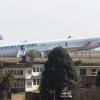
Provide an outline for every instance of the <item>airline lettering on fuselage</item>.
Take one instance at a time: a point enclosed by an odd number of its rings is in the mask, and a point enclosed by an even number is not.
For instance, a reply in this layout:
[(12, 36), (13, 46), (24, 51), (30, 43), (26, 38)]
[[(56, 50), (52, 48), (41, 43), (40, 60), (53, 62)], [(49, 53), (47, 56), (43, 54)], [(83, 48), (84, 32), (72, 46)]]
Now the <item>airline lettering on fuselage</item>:
[(91, 45), (91, 41), (89, 41), (83, 46), (85, 47), (89, 47)]

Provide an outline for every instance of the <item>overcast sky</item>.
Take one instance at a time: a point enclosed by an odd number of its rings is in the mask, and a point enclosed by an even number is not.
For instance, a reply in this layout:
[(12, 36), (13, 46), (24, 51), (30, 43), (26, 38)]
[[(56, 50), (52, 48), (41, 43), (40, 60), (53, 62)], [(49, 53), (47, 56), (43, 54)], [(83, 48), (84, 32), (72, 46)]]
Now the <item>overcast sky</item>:
[(72, 38), (95, 37), (100, 36), (100, 0), (0, 0), (0, 34), (3, 35), (3, 36), (5, 40), (14, 41), (22, 41), (26, 40), (33, 41), (42, 41), (53, 40), (66, 39), (68, 35), (72, 35)]

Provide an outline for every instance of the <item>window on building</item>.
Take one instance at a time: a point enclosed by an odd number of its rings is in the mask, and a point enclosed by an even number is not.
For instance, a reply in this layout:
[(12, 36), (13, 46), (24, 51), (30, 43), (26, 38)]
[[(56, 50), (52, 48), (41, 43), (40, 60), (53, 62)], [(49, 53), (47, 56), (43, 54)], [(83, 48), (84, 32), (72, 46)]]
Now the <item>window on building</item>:
[(20, 74), (23, 75), (23, 70), (22, 71), (21, 69)]
[(18, 74), (17, 72), (18, 75), (23, 75), (23, 70), (18, 70)]
[(40, 83), (40, 79), (37, 79), (37, 85), (41, 84)]
[(14, 83), (14, 87), (17, 87), (16, 82)]
[(33, 68), (33, 72), (36, 72), (36, 68), (34, 66)]
[(18, 83), (20, 88), (23, 87), (23, 83), (20, 82)]
[(24, 82), (24, 79), (20, 78), (18, 78), (17, 81), (22, 82)]
[(23, 87), (23, 83), (20, 83), (20, 86)]
[(17, 83), (17, 86), (20, 87), (20, 85), (21, 84)]
[(42, 70), (44, 69), (40, 68), (40, 72), (42, 72)]
[(86, 69), (80, 69), (80, 75), (86, 75)]
[(37, 66), (37, 72), (39, 72), (39, 68)]
[(33, 72), (31, 70), (27, 70), (27, 74), (31, 74)]
[(33, 79), (33, 84), (36, 85), (36, 79)]
[(96, 73), (96, 69), (92, 69), (92, 75), (95, 75)]
[(14, 85), (15, 88), (18, 88), (19, 87), (19, 83), (17, 82), (15, 82)]
[(32, 82), (27, 82), (27, 86), (28, 88), (32, 87)]

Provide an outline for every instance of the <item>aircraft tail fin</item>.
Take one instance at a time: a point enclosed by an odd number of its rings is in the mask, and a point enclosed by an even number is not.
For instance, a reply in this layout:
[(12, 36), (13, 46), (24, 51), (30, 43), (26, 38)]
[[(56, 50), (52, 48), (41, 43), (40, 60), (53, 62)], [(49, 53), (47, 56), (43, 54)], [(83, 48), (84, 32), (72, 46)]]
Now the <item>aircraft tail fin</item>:
[(71, 38), (71, 36), (70, 34), (67, 38), (67, 39)]

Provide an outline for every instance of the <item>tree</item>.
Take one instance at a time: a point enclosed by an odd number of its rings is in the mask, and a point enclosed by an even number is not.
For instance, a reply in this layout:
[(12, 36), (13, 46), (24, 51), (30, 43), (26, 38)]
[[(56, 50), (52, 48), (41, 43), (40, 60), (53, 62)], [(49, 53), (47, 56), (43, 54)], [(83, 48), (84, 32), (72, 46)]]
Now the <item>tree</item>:
[[(4, 75), (1, 75), (0, 78), (0, 87), (3, 87), (1, 88), (6, 90), (8, 94), (7, 94), (9, 99), (10, 97), (11, 99), (11, 91), (12, 85), (14, 81), (13, 73), (14, 72), (10, 71)], [(1, 96), (0, 96), (1, 98), (3, 97)]]
[(48, 57), (48, 59), (44, 66), (44, 70), (42, 74), (42, 77), (40, 87), (40, 92), (43, 98), (48, 98), (47, 96), (53, 93), (55, 94), (56, 98), (58, 98), (61, 94), (64, 89), (67, 88), (68, 92), (69, 91), (73, 90), (76, 86), (77, 80), (77, 76), (73, 62), (68, 53), (67, 50), (61, 47), (57, 47), (55, 48), (51, 51), (51, 52)]
[(96, 79), (96, 85), (100, 90), (100, 71), (98, 71)]
[(26, 54), (29, 56), (31, 62), (32, 61), (33, 61), (35, 57), (39, 56), (38, 55), (37, 51), (33, 49), (29, 50), (30, 51)]

